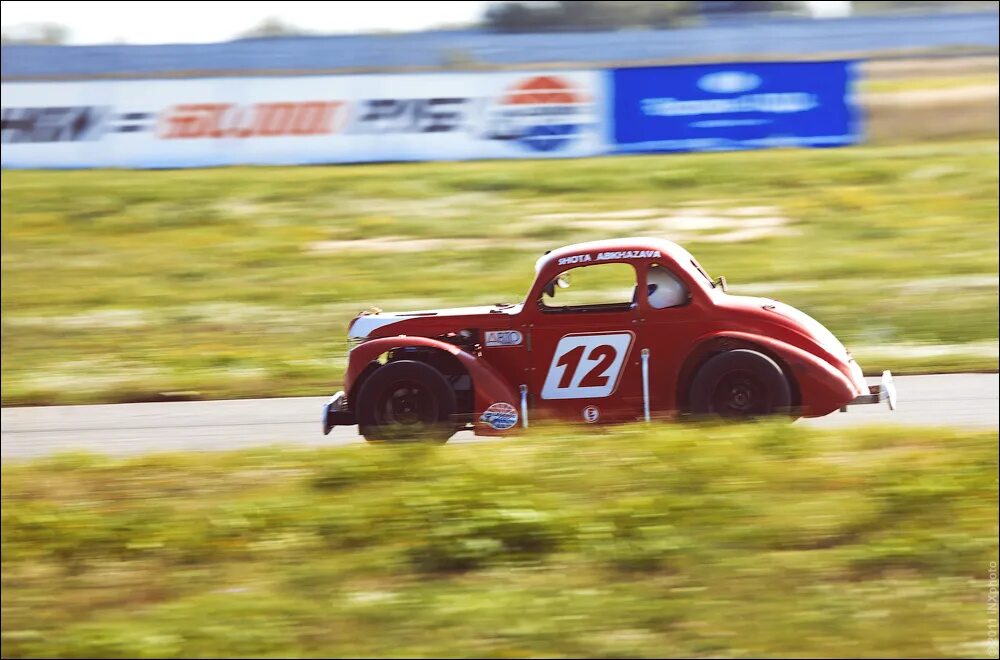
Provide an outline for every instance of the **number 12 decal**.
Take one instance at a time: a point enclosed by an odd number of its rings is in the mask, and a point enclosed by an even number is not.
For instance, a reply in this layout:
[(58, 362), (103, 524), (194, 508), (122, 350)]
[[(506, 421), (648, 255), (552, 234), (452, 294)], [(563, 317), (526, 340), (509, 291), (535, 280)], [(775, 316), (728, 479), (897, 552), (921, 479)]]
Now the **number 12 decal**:
[(619, 333), (567, 335), (561, 338), (556, 347), (541, 393), (542, 399), (567, 399), (608, 397), (616, 388), (633, 341), (633, 332), (617, 332)]

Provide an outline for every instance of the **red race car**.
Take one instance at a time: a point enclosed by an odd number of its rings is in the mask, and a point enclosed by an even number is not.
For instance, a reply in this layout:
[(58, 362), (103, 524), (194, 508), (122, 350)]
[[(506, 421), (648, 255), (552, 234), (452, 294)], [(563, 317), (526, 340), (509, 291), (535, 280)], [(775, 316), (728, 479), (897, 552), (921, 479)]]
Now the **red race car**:
[(576, 420), (585, 423), (613, 423), (681, 416), (743, 418), (771, 415), (818, 417), (853, 404), (886, 402), (895, 409), (895, 394), (890, 372), (883, 372), (881, 385), (869, 388), (857, 363), (827, 328), (799, 310), (769, 299), (728, 295), (724, 278), (712, 279), (685, 248), (664, 239), (636, 238), (574, 244), (548, 253), (536, 262), (536, 277), (524, 303), (399, 313), (365, 312), (349, 323), (350, 355), (344, 390), (333, 395), (322, 411), (324, 434), (337, 425), (354, 425), (369, 441), (426, 438), (445, 441), (457, 430), (471, 428), (477, 435), (502, 435), (539, 419)]

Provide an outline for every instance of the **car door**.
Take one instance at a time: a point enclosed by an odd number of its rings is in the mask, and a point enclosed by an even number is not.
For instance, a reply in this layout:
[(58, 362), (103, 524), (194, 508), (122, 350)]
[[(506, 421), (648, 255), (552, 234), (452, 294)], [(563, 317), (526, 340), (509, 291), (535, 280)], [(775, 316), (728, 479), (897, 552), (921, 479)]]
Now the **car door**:
[(650, 407), (652, 417), (661, 417), (675, 412), (681, 392), (677, 392), (678, 378), (685, 360), (696, 342), (711, 327), (705, 325), (705, 310), (692, 295), (693, 283), (686, 279), (679, 270), (668, 264), (652, 263), (641, 267), (640, 279), (642, 294), (639, 298), (641, 325), (648, 340), (648, 364), (650, 383)]
[(530, 399), (536, 418), (554, 418), (592, 423), (637, 420), (643, 415), (640, 352), (644, 339), (637, 293), (636, 272), (632, 264), (611, 263), (578, 267), (566, 271), (571, 286), (567, 289), (554, 288), (554, 296), (542, 294), (538, 300), (525, 302), (531, 306), (532, 321), (530, 325), (531, 358)]

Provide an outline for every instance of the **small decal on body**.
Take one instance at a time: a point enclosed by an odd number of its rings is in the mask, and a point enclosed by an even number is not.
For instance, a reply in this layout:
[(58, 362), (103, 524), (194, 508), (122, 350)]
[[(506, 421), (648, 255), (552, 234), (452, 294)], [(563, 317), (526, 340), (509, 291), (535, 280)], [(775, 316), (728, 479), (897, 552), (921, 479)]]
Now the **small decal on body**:
[(499, 402), (491, 405), (484, 411), (480, 417), (480, 421), (485, 423), (495, 430), (507, 430), (515, 426), (518, 421), (518, 414), (516, 408), (511, 404), (504, 402)]
[(523, 340), (523, 336), (521, 332), (514, 330), (504, 330), (500, 331), (486, 331), (486, 347), (501, 347), (516, 346), (521, 344)]
[(659, 258), (662, 256), (660, 250), (625, 250), (621, 251), (606, 251), (598, 253), (595, 255), (588, 253), (559, 258), (558, 262), (558, 266), (586, 263), (593, 261), (622, 260), (620, 259), (636, 259)]

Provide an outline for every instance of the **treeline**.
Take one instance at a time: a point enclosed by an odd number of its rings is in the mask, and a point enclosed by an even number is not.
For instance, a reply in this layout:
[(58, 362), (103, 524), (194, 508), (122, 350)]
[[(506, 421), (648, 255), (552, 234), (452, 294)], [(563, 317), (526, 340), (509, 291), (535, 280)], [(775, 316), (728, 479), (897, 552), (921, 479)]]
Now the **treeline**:
[[(667, 28), (699, 23), (706, 19), (755, 15), (810, 16), (811, 12), (807, 2), (764, 0), (711, 1), (685, 1), (571, 0), (555, 2), (497, 2), (490, 5), (484, 15), (480, 28), (497, 32), (541, 32), (607, 30), (638, 28)], [(858, 14), (976, 10), (997, 10), (997, 2), (950, 0), (919, 0), (914, 2), (890, 1), (851, 2), (850, 13)]]

